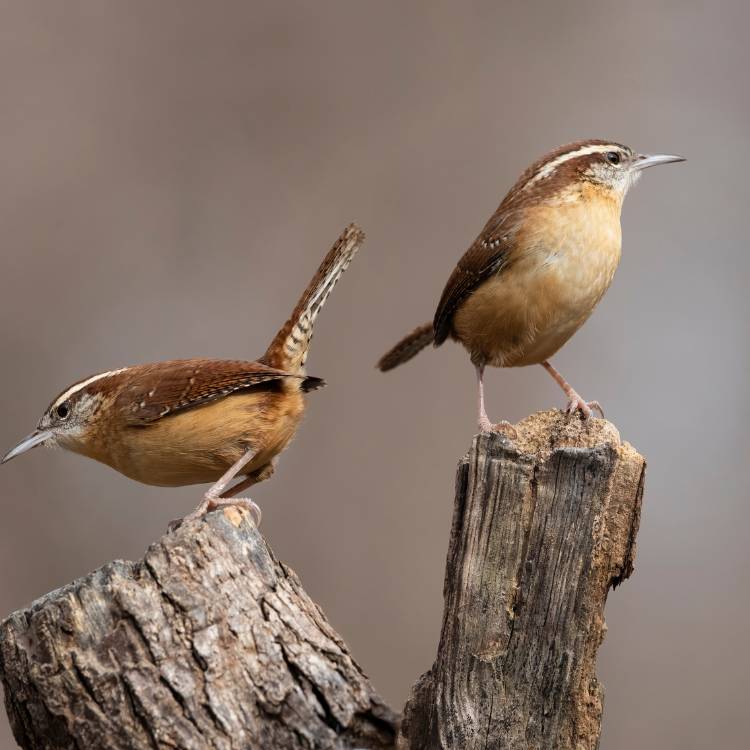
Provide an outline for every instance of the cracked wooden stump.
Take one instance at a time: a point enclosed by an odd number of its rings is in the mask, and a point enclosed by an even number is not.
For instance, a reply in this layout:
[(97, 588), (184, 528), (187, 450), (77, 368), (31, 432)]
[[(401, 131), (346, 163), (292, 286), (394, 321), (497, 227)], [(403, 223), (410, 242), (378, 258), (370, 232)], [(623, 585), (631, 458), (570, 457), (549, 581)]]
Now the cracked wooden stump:
[(609, 590), (631, 574), (643, 485), (644, 461), (604, 419), (583, 424), (556, 411), (536, 414), (517, 425), (517, 440), (500, 435), (479, 435), (458, 468), (455, 506), (446, 568), (444, 618), (436, 663), (413, 687), (397, 740), (398, 718), (383, 702), (292, 571), (276, 559), (246, 515), (232, 507), (187, 524), (151, 547), (141, 563), (116, 562), (40, 599), (0, 624), (0, 671), (8, 713), (17, 742), (28, 750), (139, 750), (143, 748), (296, 750), (300, 748), (340, 749), (397, 747), (410, 750), (528, 750), (592, 750), (598, 746), (604, 693), (595, 673), (595, 658), (605, 630), (603, 610)]
[(0, 626), (0, 675), (4, 685), (6, 706), (16, 740), (26, 749), (132, 750), (165, 748), (234, 750), (240, 748), (391, 748), (396, 730), (396, 716), (381, 700), (317, 605), (307, 596), (294, 572), (277, 560), (247, 516), (233, 507), (186, 524), (151, 547), (140, 563), (115, 562), (34, 602), (29, 609), (15, 613)]
[(641, 503), (645, 462), (628, 444), (622, 443), (614, 426), (603, 420), (568, 420), (558, 411), (535, 414), (517, 425), (518, 437), (515, 441), (498, 434), (478, 436), (458, 468), (455, 507), (444, 583), (444, 617), (437, 658), (431, 669), (418, 680), (406, 705), (398, 745), (412, 750), (500, 748), (510, 750), (585, 750), (598, 748), (604, 691), (595, 674), (596, 653), (606, 630), (603, 613), (608, 591), (631, 574)]

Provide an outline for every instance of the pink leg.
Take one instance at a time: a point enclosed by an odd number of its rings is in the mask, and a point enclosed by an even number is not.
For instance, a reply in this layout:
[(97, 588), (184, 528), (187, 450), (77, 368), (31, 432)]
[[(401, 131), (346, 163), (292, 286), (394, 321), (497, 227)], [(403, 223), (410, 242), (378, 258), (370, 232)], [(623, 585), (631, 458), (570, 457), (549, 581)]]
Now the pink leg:
[(580, 411), (585, 420), (592, 418), (592, 409), (597, 410), (603, 419), (604, 415), (601, 405), (596, 401), (586, 402), (582, 398), (553, 366), (549, 361), (543, 361), (542, 365), (554, 379), (564, 392), (568, 398), (568, 403), (566, 409), (567, 414), (572, 414), (576, 411)]
[(504, 420), (497, 424), (491, 423), (486, 412), (484, 400), (484, 391), (483, 384), (484, 366), (476, 365), (476, 370), (478, 386), (478, 425), (480, 432), (503, 432), (514, 438), (517, 437), (517, 432), (513, 426), (508, 422)]
[[(225, 497), (224, 493), (231, 482), (244, 467), (251, 461), (255, 454), (255, 449), (251, 448), (237, 461), (227, 471), (206, 493), (203, 500), (192, 513), (179, 520), (174, 521), (168, 525), (171, 532), (180, 526), (184, 521), (196, 519), (215, 509), (228, 506), (241, 506), (247, 508), (253, 517), (256, 527), (260, 525), (261, 511), (257, 504), (249, 498), (241, 498)], [(257, 481), (256, 477), (249, 478), (240, 482), (230, 489), (228, 494), (233, 494), (246, 488)]]
[(484, 368), (483, 366), (476, 366), (476, 370), (478, 386), (478, 426), (481, 432), (488, 432), (492, 431), (492, 425), (485, 410), (483, 380)]

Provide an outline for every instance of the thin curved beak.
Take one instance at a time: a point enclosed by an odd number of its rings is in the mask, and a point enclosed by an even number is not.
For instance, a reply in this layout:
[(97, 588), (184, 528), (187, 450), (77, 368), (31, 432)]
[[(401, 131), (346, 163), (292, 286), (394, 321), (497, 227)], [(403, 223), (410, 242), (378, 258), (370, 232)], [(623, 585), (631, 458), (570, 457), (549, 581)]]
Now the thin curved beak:
[(20, 455), (43, 443), (53, 436), (50, 431), (37, 430), (28, 436), (2, 458), (0, 464), (3, 464)]
[(685, 158), (677, 155), (656, 154), (654, 155), (638, 155), (632, 165), (632, 169), (639, 171), (652, 166), (669, 163), (685, 161)]

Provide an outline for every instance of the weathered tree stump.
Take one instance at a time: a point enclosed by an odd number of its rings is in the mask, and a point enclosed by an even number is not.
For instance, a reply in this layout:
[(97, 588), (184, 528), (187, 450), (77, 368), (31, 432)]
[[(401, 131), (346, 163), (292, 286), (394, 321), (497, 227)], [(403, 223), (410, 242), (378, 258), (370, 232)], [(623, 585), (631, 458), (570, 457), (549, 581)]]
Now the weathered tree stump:
[(6, 706), (16, 740), (26, 749), (127, 750), (166, 748), (233, 750), (239, 748), (391, 748), (396, 730), (396, 715), (383, 703), (317, 605), (307, 596), (294, 572), (276, 559), (246, 514), (230, 507), (183, 526), (151, 547), (141, 563), (115, 562), (34, 602), (28, 610), (17, 612), (0, 626), (0, 674), (4, 685)]
[(415, 686), (398, 733), (398, 718), (380, 699), (342, 641), (287, 566), (277, 560), (245, 513), (231, 507), (186, 524), (151, 547), (140, 563), (116, 562), (38, 600), (0, 625), (0, 671), (8, 713), (17, 742), (28, 750), (139, 750), (143, 748), (296, 750), (300, 748), (400, 748), (415, 750), (498, 748), (513, 750), (587, 750), (598, 746), (604, 692), (595, 675), (595, 658), (605, 630), (603, 611), (609, 589), (631, 574), (643, 485), (644, 461), (604, 419), (584, 423), (545, 411), (520, 423), (516, 440), (500, 435), (480, 435), (458, 467), (456, 498), (445, 579), (445, 610), (437, 660)]
[(604, 691), (595, 674), (596, 653), (605, 633), (603, 610), (609, 590), (631, 574), (642, 497), (645, 462), (628, 444), (622, 443), (614, 426), (602, 419), (583, 424), (554, 411), (537, 414), (517, 425), (518, 437), (513, 441), (500, 434), (478, 436), (458, 469), (455, 507), (446, 569), (444, 617), (437, 658), (431, 669), (417, 682), (405, 708), (399, 746), (411, 750), (501, 748), (511, 750), (581, 750), (598, 747)]

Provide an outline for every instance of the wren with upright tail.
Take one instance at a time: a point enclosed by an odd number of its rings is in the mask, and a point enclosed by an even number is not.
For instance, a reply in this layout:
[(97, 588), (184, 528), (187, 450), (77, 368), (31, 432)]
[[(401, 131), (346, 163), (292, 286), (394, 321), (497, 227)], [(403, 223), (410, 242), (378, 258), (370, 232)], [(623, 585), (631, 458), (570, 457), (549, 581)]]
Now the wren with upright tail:
[[(191, 517), (196, 517), (216, 507), (229, 504), (246, 505), (260, 522), (260, 510), (252, 500), (235, 495), (272, 475), (277, 458), (295, 435), (305, 410), (305, 393), (324, 386), (324, 380), (306, 375), (305, 365), (316, 319), (335, 285), (362, 244), (364, 233), (350, 224), (325, 257), (291, 315), (259, 361), (201, 359), (177, 360), (121, 368), (86, 377), (67, 388), (47, 407), (35, 431), (3, 457), (2, 464), (40, 445), (62, 447), (106, 464), (132, 479), (149, 485), (176, 486), (214, 482)], [(231, 487), (233, 479), (244, 477)]]

